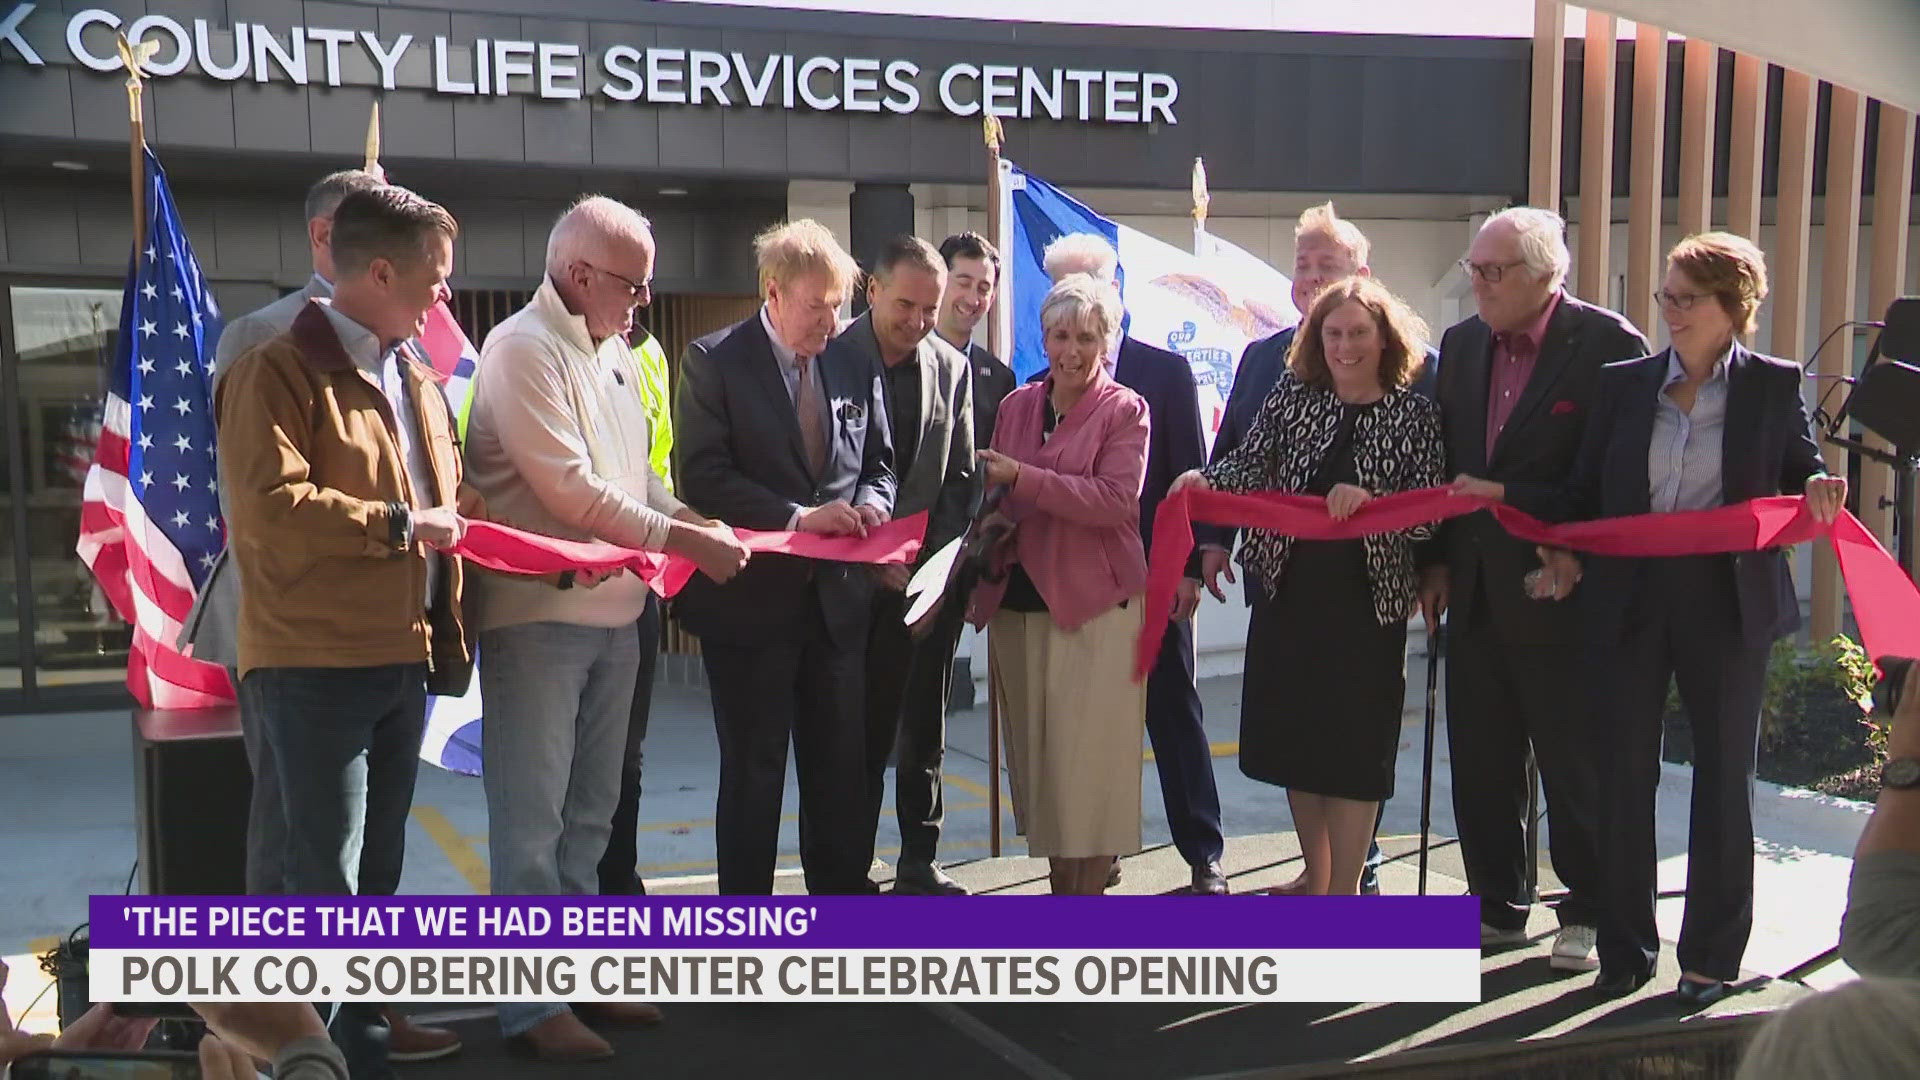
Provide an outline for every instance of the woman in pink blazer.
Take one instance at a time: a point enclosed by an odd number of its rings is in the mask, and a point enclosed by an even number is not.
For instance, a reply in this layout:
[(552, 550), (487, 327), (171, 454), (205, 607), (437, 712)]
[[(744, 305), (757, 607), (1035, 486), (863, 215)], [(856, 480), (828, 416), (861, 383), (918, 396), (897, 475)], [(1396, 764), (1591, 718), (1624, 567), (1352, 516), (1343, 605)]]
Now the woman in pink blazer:
[(980, 451), (987, 483), (1007, 485), (1002, 511), (1015, 528), (1001, 552), (1002, 576), (976, 589), (971, 619), (989, 629), (992, 687), (1004, 728), (1015, 814), (1032, 856), (1049, 858), (1053, 893), (1101, 894), (1114, 857), (1139, 851), (1145, 688), (1131, 672), (1132, 646), (1140, 630), (1147, 566), (1137, 522), (1150, 428), (1145, 400), (1115, 381), (1110, 369), (1123, 311), (1114, 286), (1083, 274), (1066, 277), (1054, 286), (1040, 309), (1049, 370), (1045, 380), (1018, 388), (1002, 403), (991, 450)]

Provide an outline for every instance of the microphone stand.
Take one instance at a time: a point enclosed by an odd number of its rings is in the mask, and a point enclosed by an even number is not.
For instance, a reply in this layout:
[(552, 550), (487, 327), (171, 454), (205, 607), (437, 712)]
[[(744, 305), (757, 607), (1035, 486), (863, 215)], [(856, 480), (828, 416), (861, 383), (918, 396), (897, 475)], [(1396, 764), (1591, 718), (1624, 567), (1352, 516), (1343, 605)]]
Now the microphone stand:
[[(1895, 558), (1910, 578), (1915, 576), (1914, 532), (1916, 525), (1916, 480), (1920, 475), (1920, 456), (1914, 447), (1896, 447), (1891, 452), (1847, 436), (1843, 433), (1852, 394), (1821, 435), (1822, 442), (1858, 453), (1867, 459), (1890, 466), (1895, 476), (1895, 494), (1890, 503), (1882, 497), (1881, 508), (1891, 505), (1895, 518)], [(1839, 959), (1838, 944), (1780, 974), (1779, 979), (1804, 985), (1805, 979)], [(1870, 370), (1880, 358), (1879, 344), (1876, 340), (1865, 367)]]

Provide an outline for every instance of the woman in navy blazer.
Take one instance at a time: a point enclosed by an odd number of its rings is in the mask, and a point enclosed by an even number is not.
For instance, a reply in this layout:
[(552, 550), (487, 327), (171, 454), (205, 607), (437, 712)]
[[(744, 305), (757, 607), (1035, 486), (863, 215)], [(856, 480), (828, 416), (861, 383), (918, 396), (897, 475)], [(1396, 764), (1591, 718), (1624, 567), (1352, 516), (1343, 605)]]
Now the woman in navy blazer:
[[(1602, 859), (1606, 891), (1597, 989), (1610, 996), (1630, 993), (1651, 978), (1658, 950), (1654, 808), (1667, 686), (1675, 679), (1692, 731), (1695, 752), (1685, 912), (1678, 946), (1680, 998), (1703, 1006), (1721, 998), (1738, 973), (1751, 928), (1753, 883), (1752, 788), (1767, 661), (1774, 641), (1798, 629), (1801, 614), (1783, 550), (1672, 558), (1587, 558), (1549, 551), (1538, 592), (1564, 598), (1577, 581), (1593, 652), (1593, 746), (1603, 774)], [(1505, 501), (1544, 520), (1563, 521), (1704, 509), (1777, 494), (1806, 494), (1812, 514), (1831, 522), (1845, 502), (1845, 479), (1826, 476), (1801, 393), (1802, 370), (1796, 363), (1751, 353), (1736, 338), (1751, 332), (1767, 287), (1763, 255), (1749, 240), (1721, 232), (1683, 239), (1670, 253), (1664, 286), (1656, 295), (1673, 344), (1659, 354), (1602, 368), (1594, 407), (1573, 472), (1562, 485), (1506, 484)]]

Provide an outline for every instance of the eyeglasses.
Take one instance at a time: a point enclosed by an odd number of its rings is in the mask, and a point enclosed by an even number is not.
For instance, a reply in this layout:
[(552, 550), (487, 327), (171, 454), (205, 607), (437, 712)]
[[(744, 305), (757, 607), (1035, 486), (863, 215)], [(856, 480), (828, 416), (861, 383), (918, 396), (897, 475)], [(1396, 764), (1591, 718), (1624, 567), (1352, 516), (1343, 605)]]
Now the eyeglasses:
[(1694, 293), (1674, 293), (1663, 289), (1653, 292), (1653, 298), (1658, 306), (1671, 307), (1680, 311), (1690, 311), (1699, 301), (1710, 298), (1710, 294)]
[(1520, 260), (1503, 263), (1474, 263), (1464, 258), (1457, 262), (1461, 269), (1471, 277), (1476, 277), (1490, 284), (1498, 284), (1508, 270), (1525, 265), (1525, 260)]
[(651, 289), (650, 282), (636, 282), (625, 276), (589, 263), (582, 260), (581, 264), (589, 269), (608, 276), (617, 280), (627, 286), (630, 299), (637, 299), (650, 296)]

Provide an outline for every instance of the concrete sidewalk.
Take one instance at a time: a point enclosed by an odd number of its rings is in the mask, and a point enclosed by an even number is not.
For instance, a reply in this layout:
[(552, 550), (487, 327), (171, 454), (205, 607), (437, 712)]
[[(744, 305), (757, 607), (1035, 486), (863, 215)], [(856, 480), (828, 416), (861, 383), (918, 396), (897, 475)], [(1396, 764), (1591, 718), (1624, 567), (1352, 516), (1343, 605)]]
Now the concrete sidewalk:
[[(15, 974), (5, 998), (18, 1018), (39, 988), (37, 966), (28, 957), (85, 920), (87, 896), (122, 892), (136, 857), (129, 717), (116, 713), (7, 718), (0, 726), (0, 819), (10, 823), (0, 856), (0, 949)], [(1836, 940), (1853, 848), (1870, 806), (1762, 784), (1756, 795), (1756, 913), (1748, 968), (1775, 975), (1830, 947)], [(662, 685), (656, 691), (641, 815), (641, 872), (659, 886), (711, 892), (717, 749), (704, 690)], [(417, 789), (403, 890), (410, 893), (483, 893), (488, 885), (485, 805), (479, 781), (423, 767)], [(1239, 678), (1204, 679), (1201, 686), (1223, 808), (1237, 886), (1270, 884), (1252, 868), (1274, 868), (1293, 856), (1284, 791), (1244, 778), (1237, 769)], [(950, 721), (943, 861), (962, 864), (990, 855), (986, 715), (983, 707), (956, 714)], [(1391, 850), (1418, 848), (1425, 661), (1417, 632), (1410, 646), (1408, 707), (1401, 742), (1396, 796), (1388, 803), (1382, 834)], [(1658, 815), (1662, 889), (1684, 887), (1689, 769), (1669, 765), (1662, 778)], [(1454, 835), (1443, 709), (1433, 775), (1432, 828), (1437, 839)], [(1155, 767), (1143, 761), (1144, 839), (1150, 850), (1169, 844)], [(798, 891), (796, 801), (791, 775), (782, 832), (782, 891)], [(882, 821), (879, 850), (890, 862), (899, 838), (889, 808)], [(1660, 903), (1662, 935), (1677, 936), (1681, 901)], [(1120, 892), (1164, 891), (1172, 885), (1148, 883), (1130, 870)], [(1023, 853), (1006, 817), (1004, 854)], [(1396, 872), (1387, 890), (1413, 892), (1412, 882)], [(38, 1024), (51, 1016), (50, 995), (32, 1011)], [(1815, 985), (1848, 977), (1843, 967), (1829, 968)], [(1542, 888), (1556, 885), (1549, 861), (1542, 857)], [(1435, 889), (1464, 891), (1457, 879)]]

